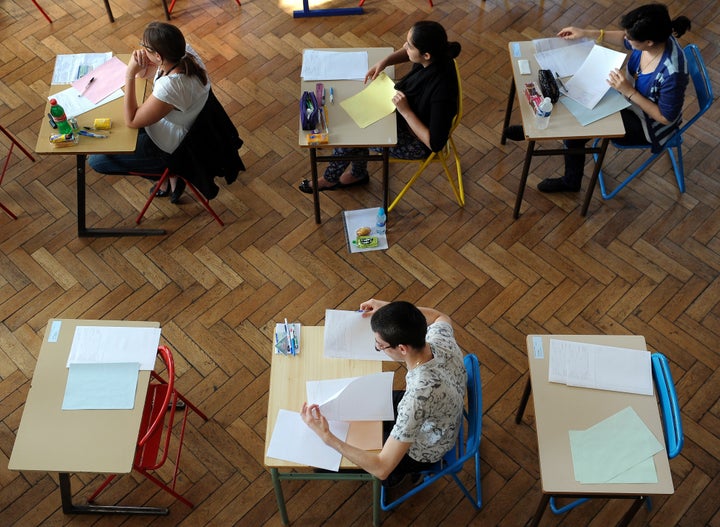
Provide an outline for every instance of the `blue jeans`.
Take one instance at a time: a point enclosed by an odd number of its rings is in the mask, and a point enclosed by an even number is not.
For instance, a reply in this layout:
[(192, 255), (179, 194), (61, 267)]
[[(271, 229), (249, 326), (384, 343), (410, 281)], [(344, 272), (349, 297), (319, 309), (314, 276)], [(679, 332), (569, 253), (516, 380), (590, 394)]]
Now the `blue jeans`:
[(162, 151), (151, 139), (143, 129), (139, 130), (135, 152), (128, 154), (97, 154), (88, 156), (88, 163), (97, 173), (115, 175), (124, 175), (133, 172), (138, 172), (152, 174), (162, 174), (167, 166), (171, 154)]

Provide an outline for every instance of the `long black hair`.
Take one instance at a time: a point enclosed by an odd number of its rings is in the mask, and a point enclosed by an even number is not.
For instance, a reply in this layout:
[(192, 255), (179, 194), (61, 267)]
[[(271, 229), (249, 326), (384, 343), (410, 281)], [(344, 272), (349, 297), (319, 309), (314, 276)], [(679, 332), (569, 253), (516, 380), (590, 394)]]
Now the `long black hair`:
[(186, 75), (198, 77), (204, 86), (208, 81), (207, 73), (198, 62), (192, 54), (186, 52), (186, 41), (180, 29), (171, 24), (160, 22), (151, 22), (145, 29), (143, 35), (144, 46), (158, 53), (163, 59), (176, 67), (181, 68)]
[(416, 22), (411, 28), (410, 39), (414, 47), (418, 49), (421, 54), (429, 53), (431, 63), (437, 60), (448, 61), (457, 57), (461, 50), (461, 45), (457, 42), (448, 42), (447, 34), (442, 25), (437, 22), (425, 20)]
[(655, 3), (641, 6), (625, 14), (620, 21), (620, 26), (625, 29), (628, 37), (636, 41), (651, 41), (657, 43), (664, 43), (672, 35), (679, 37), (691, 28), (691, 22), (686, 16), (680, 16), (671, 20), (667, 7), (663, 4)]

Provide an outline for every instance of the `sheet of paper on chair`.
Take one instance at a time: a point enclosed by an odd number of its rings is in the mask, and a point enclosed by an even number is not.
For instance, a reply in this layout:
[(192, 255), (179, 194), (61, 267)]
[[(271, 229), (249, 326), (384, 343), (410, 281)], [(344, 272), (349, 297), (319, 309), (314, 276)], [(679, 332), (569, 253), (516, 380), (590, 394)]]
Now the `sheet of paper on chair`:
[[(327, 470), (338, 471), (342, 457), (340, 453), (328, 446), (303, 422), (300, 413), (287, 410), (280, 409), (274, 427), (266, 455), (270, 457), (304, 465), (320, 468)], [(329, 425), (331, 432), (344, 442), (347, 438), (349, 423), (330, 420)]]
[(135, 363), (71, 364), (69, 368), (68, 377), (62, 405), (62, 410), (113, 409), (133, 409), (138, 379), (139, 363)]
[(392, 360), (385, 353), (376, 351), (374, 335), (370, 327), (370, 317), (363, 317), (361, 312), (341, 310), (326, 310), (324, 336), (324, 357), (359, 360)]
[(657, 477), (652, 456), (663, 450), (663, 446), (631, 407), (628, 407), (583, 431), (569, 431), (574, 473), (577, 481), (588, 484), (612, 482), (649, 483), (657, 482)]
[(581, 343), (551, 338), (548, 381), (562, 383), (572, 386), (649, 395), (653, 394), (651, 359), (649, 351)]
[(161, 333), (161, 328), (137, 327), (111, 327), (89, 326), (77, 326), (74, 335), (67, 363), (68, 367), (75, 363), (100, 363), (139, 362), (141, 370), (152, 370), (154, 366)]
[(301, 73), (301, 78), (306, 81), (356, 80), (363, 80), (369, 68), (368, 61), (368, 53), (364, 51), (357, 51), (347, 52), (323, 50), (304, 50), (303, 55)]
[(394, 420), (394, 414), (392, 396), (392, 388), (394, 372), (383, 372), (359, 377), (325, 380), (307, 381), (306, 386), (308, 404), (318, 404), (323, 414), (328, 420), (361, 421)]

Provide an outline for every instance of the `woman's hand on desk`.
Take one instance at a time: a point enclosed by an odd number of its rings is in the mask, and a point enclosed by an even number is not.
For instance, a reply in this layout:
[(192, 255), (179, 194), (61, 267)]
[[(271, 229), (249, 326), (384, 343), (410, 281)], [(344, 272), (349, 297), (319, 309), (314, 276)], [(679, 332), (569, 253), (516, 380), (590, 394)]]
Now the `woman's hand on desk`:
[(332, 435), (329, 429), (329, 425), (327, 420), (321, 413), (318, 404), (308, 405), (306, 401), (303, 405), (301, 412), (301, 416), (306, 425), (310, 428), (326, 443), (330, 436)]

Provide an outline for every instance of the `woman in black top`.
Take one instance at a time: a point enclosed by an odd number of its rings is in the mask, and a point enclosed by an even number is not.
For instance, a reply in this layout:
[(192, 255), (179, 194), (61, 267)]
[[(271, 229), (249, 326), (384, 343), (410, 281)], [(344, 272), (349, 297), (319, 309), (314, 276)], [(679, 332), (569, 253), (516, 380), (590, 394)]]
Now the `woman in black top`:
[[(447, 141), (454, 116), (457, 112), (458, 92), (457, 78), (453, 60), (462, 49), (458, 42), (448, 42), (445, 30), (439, 23), (431, 21), (419, 21), (409, 31), (403, 48), (394, 52), (371, 67), (366, 75), (365, 82), (375, 79), (386, 67), (406, 62), (413, 62), (412, 70), (395, 85), (396, 93), (393, 98), (398, 114), (397, 124), (398, 144), (390, 149), (390, 156), (403, 159), (422, 159), (434, 151), (440, 151)], [(330, 163), (323, 177), (318, 180), (319, 191), (331, 190), (368, 183), (367, 161), (335, 161)], [(368, 153), (368, 148), (337, 148), (333, 153), (342, 155)], [(306, 193), (313, 193), (311, 183), (304, 179), (299, 188)]]

